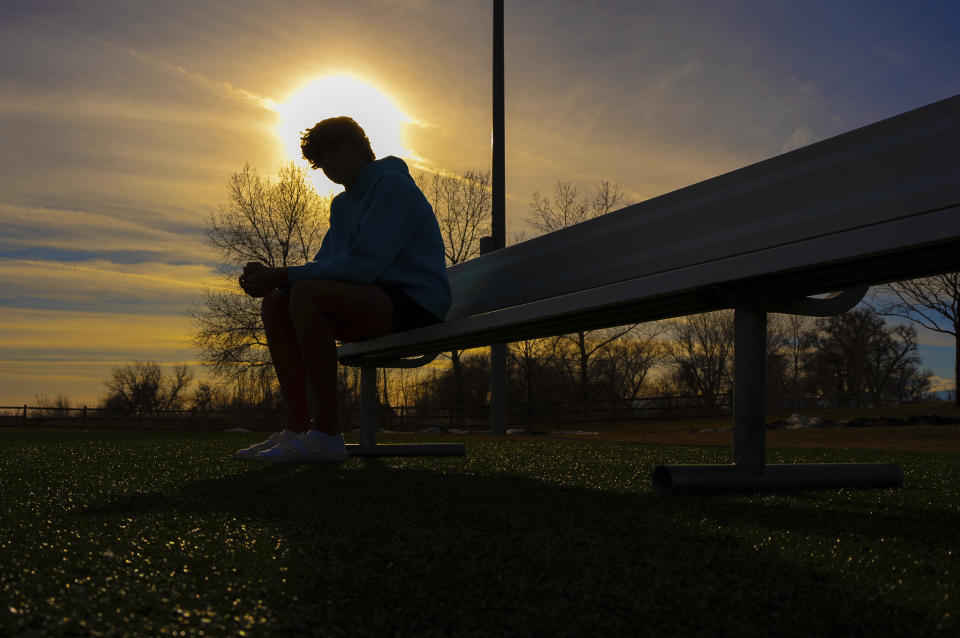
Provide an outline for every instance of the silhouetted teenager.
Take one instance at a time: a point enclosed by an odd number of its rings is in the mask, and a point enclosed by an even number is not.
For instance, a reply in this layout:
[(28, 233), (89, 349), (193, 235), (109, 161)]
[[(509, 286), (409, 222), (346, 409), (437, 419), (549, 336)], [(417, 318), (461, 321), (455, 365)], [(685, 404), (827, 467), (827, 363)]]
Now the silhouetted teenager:
[[(347, 458), (338, 419), (336, 392), (337, 365), (336, 341), (355, 341), (438, 322), (444, 318), (451, 302), (443, 241), (433, 210), (401, 159), (391, 156), (377, 161), (362, 127), (349, 117), (326, 118), (304, 133), (301, 140), (302, 155), (312, 166), (346, 189), (332, 200), (329, 229), (315, 258), (307, 264), (275, 269), (255, 261), (245, 265), (239, 286), (252, 297), (262, 297), (262, 318), (272, 360), (288, 409), (288, 426), (263, 442), (237, 452), (237, 458), (277, 461), (339, 461)], [(313, 388), (317, 413), (310, 419), (308, 387)]]

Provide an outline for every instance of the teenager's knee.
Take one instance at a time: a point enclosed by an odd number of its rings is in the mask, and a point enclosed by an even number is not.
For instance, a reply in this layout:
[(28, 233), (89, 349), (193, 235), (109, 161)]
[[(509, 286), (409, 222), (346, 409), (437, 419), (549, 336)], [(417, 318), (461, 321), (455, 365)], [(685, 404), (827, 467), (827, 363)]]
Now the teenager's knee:
[(323, 294), (318, 294), (318, 285), (322, 282), (312, 281), (298, 282), (291, 286), (289, 295), (288, 310), (294, 321), (301, 320), (310, 320), (314, 319), (317, 313), (322, 311)]
[(278, 292), (272, 292), (263, 297), (261, 304), (261, 317), (264, 323), (274, 323), (280, 320), (286, 320), (289, 315), (290, 309), (289, 295)]

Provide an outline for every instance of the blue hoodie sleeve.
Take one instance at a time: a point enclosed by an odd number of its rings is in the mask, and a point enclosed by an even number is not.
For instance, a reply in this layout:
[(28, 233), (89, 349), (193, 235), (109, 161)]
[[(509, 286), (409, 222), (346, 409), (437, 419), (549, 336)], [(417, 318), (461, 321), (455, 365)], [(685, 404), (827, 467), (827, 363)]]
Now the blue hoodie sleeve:
[[(324, 236), (321, 242), (321, 245), (313, 259), (313, 261), (325, 259), (330, 255), (330, 236), (329, 232), (324, 235)], [(330, 226), (328, 224), (328, 231)]]
[(288, 267), (288, 277), (291, 285), (299, 281), (315, 279), (330, 279), (362, 283), (373, 283), (395, 259), (416, 230), (422, 197), (417, 191), (388, 180), (382, 180), (361, 217), (357, 234), (344, 250), (332, 255), (322, 247), (315, 260), (299, 266)]

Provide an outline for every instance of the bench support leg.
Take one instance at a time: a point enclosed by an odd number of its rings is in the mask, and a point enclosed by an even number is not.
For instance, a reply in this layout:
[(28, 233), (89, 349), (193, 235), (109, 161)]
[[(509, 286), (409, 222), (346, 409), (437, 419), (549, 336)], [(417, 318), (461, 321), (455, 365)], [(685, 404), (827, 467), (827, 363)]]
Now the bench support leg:
[(738, 309), (735, 312), (735, 342), (733, 407), (734, 433), (733, 452), (735, 465), (745, 471), (755, 475), (762, 473), (765, 463), (765, 352), (767, 325), (767, 313)]
[(505, 435), (507, 430), (507, 384), (506, 380), (507, 346), (503, 342), (491, 346), (490, 351), (491, 373), (491, 391), (489, 408), (490, 412), (490, 428), (491, 434), (500, 435)]
[(361, 371), (361, 392), (360, 411), (359, 446), (364, 449), (374, 448), (376, 444), (376, 432), (377, 428), (376, 415), (377, 391), (376, 383), (377, 379), (377, 368), (373, 366), (362, 366)]
[(652, 475), (654, 487), (659, 492), (671, 494), (854, 487), (861, 488), (877, 488), (894, 487), (902, 484), (902, 471), (897, 465), (890, 463), (860, 464), (765, 464), (765, 373), (766, 313), (752, 310), (737, 309), (735, 317), (734, 424), (733, 465), (687, 465), (657, 466)]
[(361, 389), (359, 443), (346, 445), (346, 450), (350, 456), (380, 457), (386, 456), (465, 456), (465, 446), (459, 443), (441, 444), (398, 444), (376, 445), (377, 425), (377, 368), (373, 365), (363, 365), (361, 369)]

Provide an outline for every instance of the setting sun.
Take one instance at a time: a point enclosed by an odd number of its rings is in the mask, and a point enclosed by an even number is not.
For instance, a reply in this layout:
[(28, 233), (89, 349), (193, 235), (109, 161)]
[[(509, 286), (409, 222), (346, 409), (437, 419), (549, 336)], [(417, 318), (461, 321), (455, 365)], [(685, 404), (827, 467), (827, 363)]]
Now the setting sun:
[[(378, 158), (390, 155), (410, 157), (412, 153), (404, 146), (401, 138), (403, 125), (413, 120), (403, 113), (388, 96), (372, 86), (351, 76), (339, 75), (324, 77), (313, 81), (299, 89), (284, 102), (273, 107), (280, 117), (278, 132), (287, 155), (300, 166), (308, 167), (300, 152), (300, 136), (303, 131), (324, 118), (346, 115), (356, 120), (365, 131)], [(311, 171), (311, 178), (318, 193), (340, 188), (326, 179), (321, 171)]]

